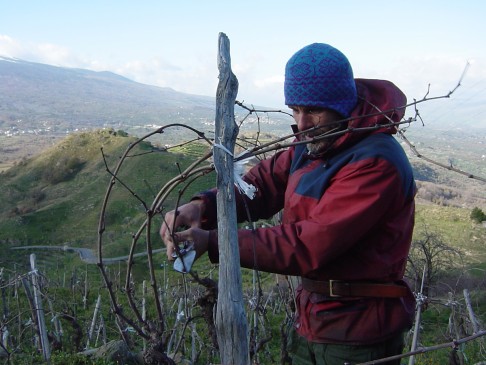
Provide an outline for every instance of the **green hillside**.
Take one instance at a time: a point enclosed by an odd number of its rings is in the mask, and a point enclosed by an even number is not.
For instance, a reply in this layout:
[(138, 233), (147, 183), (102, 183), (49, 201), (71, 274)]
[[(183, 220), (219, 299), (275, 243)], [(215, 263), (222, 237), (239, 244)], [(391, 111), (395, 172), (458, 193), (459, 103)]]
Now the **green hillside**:
[[(92, 132), (72, 134), (58, 144), (39, 155), (23, 162), (0, 174), (0, 198), (3, 203), (0, 208), (0, 240), (5, 248), (13, 246), (40, 245), (70, 246), (95, 248), (98, 236), (98, 225), (102, 203), (111, 178), (110, 172), (114, 172), (117, 164), (127, 148), (138, 140), (122, 132), (116, 132), (112, 130), (99, 130)], [(105, 241), (109, 253), (126, 255), (126, 245), (130, 243), (132, 234), (145, 217), (145, 206), (150, 207), (156, 194), (167, 181), (175, 176), (194, 160), (194, 155), (201, 155), (206, 148), (204, 145), (193, 144), (189, 152), (180, 153), (168, 152), (164, 149), (156, 147), (147, 142), (141, 142), (131, 149), (128, 157), (123, 161), (106, 210), (106, 224)], [(189, 186), (185, 199), (196, 192), (206, 188), (214, 183), (214, 176), (208, 175)], [(166, 202), (168, 211), (175, 203), (175, 192)], [(106, 169), (104, 158), (110, 171)]]

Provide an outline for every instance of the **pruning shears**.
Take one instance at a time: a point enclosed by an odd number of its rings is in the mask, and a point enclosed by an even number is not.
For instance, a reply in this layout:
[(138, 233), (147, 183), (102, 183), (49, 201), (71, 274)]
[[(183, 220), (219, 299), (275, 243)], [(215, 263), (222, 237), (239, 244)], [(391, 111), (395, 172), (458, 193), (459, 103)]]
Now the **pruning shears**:
[(174, 270), (183, 273), (188, 273), (191, 269), (196, 257), (196, 252), (194, 248), (194, 243), (191, 241), (184, 241), (182, 247), (177, 249), (176, 252), (172, 252), (172, 257), (176, 259), (173, 265)]

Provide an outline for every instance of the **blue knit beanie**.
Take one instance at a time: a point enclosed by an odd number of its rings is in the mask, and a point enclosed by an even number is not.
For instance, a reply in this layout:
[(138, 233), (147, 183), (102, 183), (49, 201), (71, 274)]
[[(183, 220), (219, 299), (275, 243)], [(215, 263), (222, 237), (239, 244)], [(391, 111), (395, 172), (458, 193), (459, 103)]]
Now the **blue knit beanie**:
[(287, 63), (285, 70), (285, 81), (284, 85), (285, 105), (322, 107), (334, 110), (347, 118), (357, 103), (357, 93), (351, 65), (345, 55), (330, 45), (319, 43), (314, 43), (303, 48), (294, 54)]

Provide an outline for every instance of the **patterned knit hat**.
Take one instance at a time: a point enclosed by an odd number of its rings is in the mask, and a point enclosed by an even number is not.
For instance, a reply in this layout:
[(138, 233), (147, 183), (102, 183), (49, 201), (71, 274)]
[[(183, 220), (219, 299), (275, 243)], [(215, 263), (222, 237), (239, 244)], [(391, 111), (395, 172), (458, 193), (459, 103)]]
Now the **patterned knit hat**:
[(287, 63), (285, 73), (284, 93), (286, 105), (323, 107), (335, 110), (345, 117), (350, 115), (357, 102), (357, 93), (352, 68), (346, 56), (336, 49), (329, 45), (320, 43), (314, 43), (303, 48), (293, 55)]

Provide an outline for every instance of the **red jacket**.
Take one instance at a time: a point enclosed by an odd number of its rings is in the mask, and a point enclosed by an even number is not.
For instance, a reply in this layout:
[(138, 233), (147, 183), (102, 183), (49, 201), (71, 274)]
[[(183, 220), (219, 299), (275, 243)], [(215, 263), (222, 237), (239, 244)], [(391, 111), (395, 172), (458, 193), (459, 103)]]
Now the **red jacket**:
[[(377, 112), (382, 111), (396, 123), (403, 117), (406, 98), (396, 86), (387, 81), (356, 79), (359, 101), (352, 113), (348, 128), (376, 127), (364, 131), (347, 133), (337, 139), (331, 150), (322, 156), (309, 156), (305, 145), (299, 145), (280, 152), (251, 169), (245, 176), (245, 180), (257, 188), (256, 196), (252, 201), (238, 194), (237, 207), (239, 220), (247, 220), (247, 208), (252, 220), (268, 218), (283, 209), (283, 223), (274, 227), (239, 231), (241, 266), (263, 271), (304, 277), (316, 280), (338, 280), (355, 281), (360, 280), (401, 282), (411, 242), (414, 222), (414, 197), (416, 190), (411, 167), (403, 149), (391, 134), (396, 133), (396, 126), (378, 127), (391, 121)], [(411, 292), (404, 298), (332, 298), (309, 292), (299, 287), (296, 294), (297, 305), (296, 328), (301, 335), (314, 342), (364, 344), (382, 341), (402, 331), (412, 324), (415, 303)], [(206, 201), (206, 228), (215, 227), (215, 191), (201, 195)], [(213, 231), (210, 236), (209, 255), (213, 262), (218, 261), (217, 234)]]

